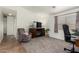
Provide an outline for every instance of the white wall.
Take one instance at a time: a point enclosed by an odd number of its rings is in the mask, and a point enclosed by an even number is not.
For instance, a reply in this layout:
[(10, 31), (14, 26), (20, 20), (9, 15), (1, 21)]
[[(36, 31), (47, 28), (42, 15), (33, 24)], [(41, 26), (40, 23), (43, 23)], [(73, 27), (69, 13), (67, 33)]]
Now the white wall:
[(0, 43), (3, 38), (3, 18), (1, 10), (0, 13)]
[[(34, 20), (34, 15), (35, 17), (34, 13), (28, 10), (21, 7), (15, 7), (17, 6), (13, 7), (7, 6), (9, 7), (3, 7), (6, 8), (13, 10), (17, 12), (16, 18), (17, 22), (17, 28), (23, 28), (28, 29), (29, 25), (32, 20), (33, 18)], [(26, 29), (26, 31), (27, 31), (27, 30)]]
[[(33, 20), (40, 21), (43, 23), (43, 27), (47, 27), (47, 21), (49, 16), (48, 15), (48, 14), (41, 13), (37, 13), (36, 11), (36, 13), (28, 10), (22, 7), (17, 6), (19, 7), (15, 6), (4, 6), (0, 8), (2, 8), (6, 9), (4, 8), (12, 10), (16, 12), (16, 20), (15, 18), (16, 24), (16, 28), (14, 32), (16, 32), (16, 36), (17, 34), (17, 28), (25, 28), (26, 30), (27, 32), (28, 30), (28, 29), (31, 24)], [(1, 32), (2, 34), (2, 30), (1, 28)], [(11, 27), (10, 25), (9, 29)], [(8, 33), (10, 32), (9, 30)], [(1, 21), (1, 23), (2, 23), (2, 22)], [(0, 26), (1, 26), (1, 25), (0, 24)], [(1, 35), (1, 37), (2, 37), (2, 36)]]
[(42, 26), (43, 28), (47, 28), (47, 22), (49, 18), (49, 15), (44, 13), (36, 13), (35, 20), (36, 18), (36, 21), (42, 22)]
[(58, 30), (58, 33), (54, 33), (54, 24), (55, 20), (54, 22), (54, 16), (52, 16), (50, 15), (48, 22), (48, 28), (50, 29), (49, 34), (50, 37), (52, 37), (63, 40), (62, 37), (63, 39), (63, 31), (62, 30)]
[[(64, 40), (64, 33), (63, 33), (63, 30), (58, 30), (58, 33), (54, 33), (54, 16), (59, 16), (59, 15), (68, 14), (68, 13), (73, 13), (73, 12), (76, 12), (79, 11), (79, 8), (76, 9), (66, 11), (54, 15), (52, 14), (52, 15), (51, 14), (49, 19), (48, 26), (49, 27), (50, 31), (49, 31), (49, 35), (50, 37), (53, 37), (58, 39)], [(68, 22), (71, 22), (71, 23), (73, 22), (74, 23), (74, 20), (72, 20)], [(77, 20), (74, 17), (75, 21)], [(72, 18), (71, 16), (70, 18)], [(64, 19), (64, 18), (63, 18)], [(69, 19), (69, 18), (68, 18)], [(65, 20), (64, 20), (65, 21)], [(67, 20), (68, 21), (68, 20)]]
[[(7, 6), (9, 7), (4, 7), (7, 8), (8, 8), (16, 11), (17, 13), (17, 28), (22, 27), (28, 29), (29, 25), (31, 24), (33, 20), (40, 21), (42, 22), (44, 27), (48, 26), (46, 24), (49, 16), (47, 15), (49, 14), (41, 13), (37, 13), (36, 11), (36, 13), (28, 10), (22, 7), (15, 7), (17, 6), (13, 7)], [(27, 31), (27, 30), (26, 29), (26, 31)]]

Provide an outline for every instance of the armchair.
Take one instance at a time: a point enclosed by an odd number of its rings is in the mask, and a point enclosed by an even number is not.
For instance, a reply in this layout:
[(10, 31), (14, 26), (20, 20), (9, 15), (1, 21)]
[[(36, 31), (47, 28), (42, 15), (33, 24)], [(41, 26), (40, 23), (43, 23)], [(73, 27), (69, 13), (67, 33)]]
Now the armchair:
[(30, 34), (24, 31), (26, 30), (23, 28), (18, 28), (18, 41), (21, 42), (27, 42), (31, 40), (31, 34)]

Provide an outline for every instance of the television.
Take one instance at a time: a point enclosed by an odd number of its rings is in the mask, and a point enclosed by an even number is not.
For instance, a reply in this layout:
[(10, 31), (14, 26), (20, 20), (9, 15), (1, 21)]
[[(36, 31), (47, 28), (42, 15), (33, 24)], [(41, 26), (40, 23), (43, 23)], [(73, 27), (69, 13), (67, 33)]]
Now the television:
[(41, 28), (42, 27), (42, 23), (40, 22), (36, 22), (36, 26), (37, 28)]

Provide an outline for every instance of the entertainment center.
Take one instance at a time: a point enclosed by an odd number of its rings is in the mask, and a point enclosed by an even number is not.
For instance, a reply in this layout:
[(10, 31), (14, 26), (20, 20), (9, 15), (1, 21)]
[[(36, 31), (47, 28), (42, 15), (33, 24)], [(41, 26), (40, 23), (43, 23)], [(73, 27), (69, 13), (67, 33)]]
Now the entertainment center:
[(32, 35), (32, 38), (43, 36), (45, 36), (45, 28), (42, 28), (42, 23), (40, 22), (35, 22), (36, 24), (35, 28), (29, 28), (29, 33), (33, 34)]
[(32, 34), (32, 38), (43, 36), (45, 36), (45, 29), (43, 28), (29, 28), (29, 32)]

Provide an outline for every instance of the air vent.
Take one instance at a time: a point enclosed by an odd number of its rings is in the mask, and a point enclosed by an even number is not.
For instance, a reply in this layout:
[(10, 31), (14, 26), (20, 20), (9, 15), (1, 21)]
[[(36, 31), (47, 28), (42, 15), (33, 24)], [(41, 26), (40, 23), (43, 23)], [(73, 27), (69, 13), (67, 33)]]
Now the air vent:
[(56, 8), (56, 6), (52, 6), (52, 8)]

